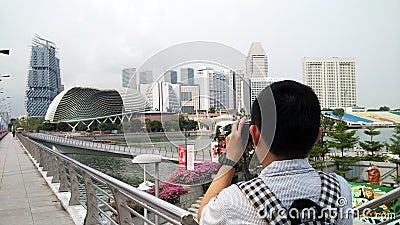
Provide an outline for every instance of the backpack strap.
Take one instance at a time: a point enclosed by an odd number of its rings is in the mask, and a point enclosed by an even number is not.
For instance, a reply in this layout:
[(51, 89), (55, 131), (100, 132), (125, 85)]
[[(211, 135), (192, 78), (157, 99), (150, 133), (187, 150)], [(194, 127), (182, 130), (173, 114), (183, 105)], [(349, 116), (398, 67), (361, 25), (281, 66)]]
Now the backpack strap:
[(238, 188), (242, 191), (247, 198), (255, 208), (261, 218), (263, 218), (268, 224), (275, 225), (290, 225), (290, 222), (287, 218), (286, 213), (286, 209), (282, 203), (260, 178), (256, 178), (245, 182), (237, 183)]
[(337, 177), (333, 174), (328, 174), (321, 171), (318, 171), (319, 174), (321, 179), (321, 194), (319, 199), (319, 203), (322, 209), (331, 209), (329, 210), (325, 210), (323, 211), (324, 215), (323, 215), (326, 223), (331, 224), (336, 224), (338, 219), (336, 215), (336, 217), (332, 217), (333, 212), (339, 213), (338, 202), (340, 195), (340, 186)]

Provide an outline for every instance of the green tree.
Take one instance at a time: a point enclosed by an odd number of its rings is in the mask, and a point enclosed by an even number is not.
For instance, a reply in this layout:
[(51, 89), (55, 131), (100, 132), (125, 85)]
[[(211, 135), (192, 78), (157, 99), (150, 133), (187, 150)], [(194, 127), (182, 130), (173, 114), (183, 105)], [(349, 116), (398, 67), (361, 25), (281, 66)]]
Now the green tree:
[(384, 145), (381, 142), (377, 141), (373, 141), (373, 137), (380, 134), (381, 132), (377, 130), (373, 127), (367, 127), (367, 128), (364, 132), (365, 134), (370, 136), (370, 141), (361, 142), (359, 143), (360, 145), (363, 149), (372, 153), (372, 155), (375, 155), (375, 152), (379, 151)]
[(81, 122), (80, 122), (76, 128), (77, 131), (86, 131), (87, 130), (87, 126)]
[(56, 131), (61, 131), (63, 132), (72, 131), (72, 129), (68, 124), (64, 122), (59, 122), (61, 123), (57, 123), (56, 126)]
[(215, 108), (214, 107), (210, 107), (207, 111), (209, 112), (207, 113), (215, 113)]
[(153, 132), (159, 132), (163, 131), (163, 127), (161, 122), (156, 120), (152, 120), (150, 123), (150, 130)]
[(390, 108), (387, 106), (382, 106), (377, 110), (380, 111), (390, 111)]
[(341, 120), (345, 113), (343, 108), (336, 108), (338, 109), (334, 109), (332, 112), (333, 115), (337, 117)]
[[(399, 159), (391, 159), (391, 161), (397, 164), (397, 168), (398, 167), (400, 166), (400, 124), (394, 128), (394, 133), (390, 139), (392, 143), (392, 144), (385, 143), (389, 151), (398, 156)], [(393, 178), (396, 183), (400, 183), (400, 177), (398, 176)]]
[(99, 123), (98, 126), (98, 130), (103, 131), (105, 131), (109, 128), (108, 127), (107, 123)]
[(355, 137), (356, 130), (348, 131), (347, 130), (347, 126), (346, 122), (342, 121), (338, 121), (335, 125), (333, 131), (328, 132), (328, 136), (332, 139), (327, 141), (329, 147), (335, 148), (342, 151), (341, 152), (342, 158), (344, 155), (344, 150), (349, 148), (353, 148), (356, 143), (358, 142), (359, 138), (360, 137)]
[[(311, 164), (315, 167), (320, 166), (319, 170), (322, 170), (323, 162), (325, 161), (325, 157), (327, 153), (329, 153), (328, 143), (325, 140), (325, 134), (329, 132), (333, 129), (334, 121), (334, 120), (328, 117), (321, 114), (321, 125), (322, 135), (320, 139), (316, 145), (314, 145), (309, 155), (309, 157)], [(322, 161), (319, 159), (322, 158)]]
[(336, 164), (336, 169), (332, 170), (336, 173), (342, 176), (348, 180), (350, 179), (351, 180), (353, 178), (346, 178), (346, 173), (351, 170), (351, 168), (350, 166), (354, 164), (358, 161), (357, 157), (343, 156), (335, 156), (331, 157), (333, 159), (335, 166)]
[(20, 119), (20, 124), (21, 126), (24, 130), (34, 132), (38, 132), (39, 130), (39, 128), (44, 121), (44, 119), (39, 117), (24, 117)]

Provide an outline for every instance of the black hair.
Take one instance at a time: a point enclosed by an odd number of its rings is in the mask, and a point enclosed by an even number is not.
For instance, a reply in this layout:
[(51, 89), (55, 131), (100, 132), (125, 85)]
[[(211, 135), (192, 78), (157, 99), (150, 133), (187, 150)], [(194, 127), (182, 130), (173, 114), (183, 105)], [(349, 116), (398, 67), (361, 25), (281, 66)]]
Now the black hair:
[(287, 159), (304, 158), (308, 155), (318, 136), (320, 124), (320, 105), (317, 97), (311, 88), (295, 81), (286, 80), (286, 81), (275, 82), (266, 88), (261, 92), (253, 103), (251, 114), (252, 123), (258, 127), (261, 132), (261, 136), (268, 146), (270, 151), (277, 156)]

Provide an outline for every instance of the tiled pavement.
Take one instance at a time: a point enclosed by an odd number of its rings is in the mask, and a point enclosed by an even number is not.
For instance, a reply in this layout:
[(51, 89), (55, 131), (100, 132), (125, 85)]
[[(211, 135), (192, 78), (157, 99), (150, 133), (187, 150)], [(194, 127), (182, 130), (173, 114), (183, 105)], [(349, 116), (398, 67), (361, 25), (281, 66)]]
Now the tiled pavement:
[(0, 225), (72, 225), (74, 224), (70, 216), (61, 206), (59, 201), (48, 186), (46, 182), (23, 149), (16, 138), (15, 140), (10, 133), (0, 141)]

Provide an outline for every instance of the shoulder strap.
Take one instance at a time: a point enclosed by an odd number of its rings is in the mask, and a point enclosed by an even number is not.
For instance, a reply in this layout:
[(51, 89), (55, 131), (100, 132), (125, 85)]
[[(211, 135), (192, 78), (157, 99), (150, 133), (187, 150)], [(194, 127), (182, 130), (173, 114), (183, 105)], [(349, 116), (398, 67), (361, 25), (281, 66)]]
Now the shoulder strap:
[[(326, 209), (322, 212), (324, 213), (324, 218), (326, 223), (331, 224), (336, 224), (338, 218), (334, 218), (330, 215), (337, 215), (338, 213), (338, 203), (340, 195), (340, 186), (336, 176), (333, 174), (328, 174), (321, 171), (318, 171), (319, 174), (321, 179), (321, 194), (319, 199), (319, 203), (322, 209)], [(332, 213), (335, 212), (335, 214)], [(325, 210), (328, 209), (330, 210)]]
[(277, 199), (275, 195), (260, 178), (256, 178), (245, 182), (237, 183), (238, 188), (243, 192), (246, 197), (252, 204), (254, 206), (260, 217), (264, 219), (268, 224), (275, 225), (290, 225), (290, 222), (287, 218), (286, 213), (287, 209), (283, 205), (279, 199)]

